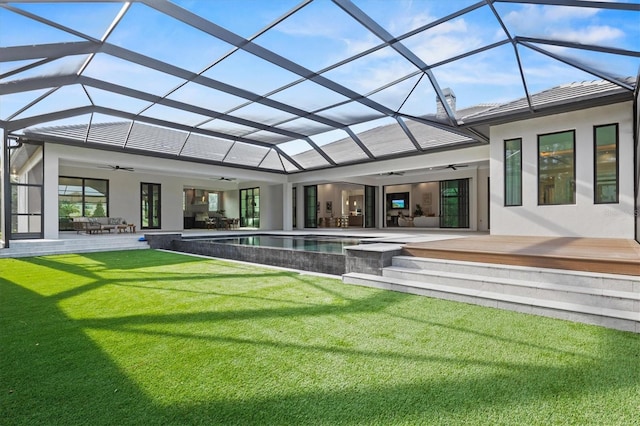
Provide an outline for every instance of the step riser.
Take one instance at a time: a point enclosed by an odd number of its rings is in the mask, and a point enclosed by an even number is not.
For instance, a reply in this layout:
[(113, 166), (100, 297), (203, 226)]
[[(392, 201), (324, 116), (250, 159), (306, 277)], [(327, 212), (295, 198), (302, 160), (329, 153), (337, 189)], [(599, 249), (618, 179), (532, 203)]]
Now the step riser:
[(586, 313), (567, 311), (541, 306), (535, 306), (517, 303), (457, 294), (381, 281), (344, 276), (343, 281), (344, 283), (407, 293), (459, 302), (536, 315), (601, 326), (619, 330), (640, 333), (640, 321), (636, 321)]
[(583, 288), (604, 289), (617, 291), (640, 292), (640, 278), (623, 276), (619, 277), (603, 274), (588, 274), (565, 271), (559, 272), (555, 270), (546, 271), (532, 268), (482, 264), (478, 265), (468, 262), (454, 262), (423, 258), (407, 257), (393, 257), (393, 266), (396, 266), (421, 270), (460, 273), (482, 277), (501, 278), (536, 282), (576, 286)]
[(623, 297), (588, 294), (577, 292), (503, 283), (481, 280), (460, 279), (441, 275), (427, 275), (405, 271), (399, 271), (384, 269), (383, 276), (391, 278), (417, 282), (422, 282), (496, 293), (573, 303), (590, 306), (629, 311), (640, 311), (640, 301)]
[(85, 253), (92, 252), (122, 250), (132, 250), (149, 249), (149, 247), (146, 243), (145, 245), (124, 245), (112, 246), (114, 245), (99, 247), (68, 247), (64, 248), (58, 247), (50, 250), (38, 248), (39, 249), (23, 250), (14, 250), (13, 248), (0, 250), (0, 258), (13, 258), (62, 254)]

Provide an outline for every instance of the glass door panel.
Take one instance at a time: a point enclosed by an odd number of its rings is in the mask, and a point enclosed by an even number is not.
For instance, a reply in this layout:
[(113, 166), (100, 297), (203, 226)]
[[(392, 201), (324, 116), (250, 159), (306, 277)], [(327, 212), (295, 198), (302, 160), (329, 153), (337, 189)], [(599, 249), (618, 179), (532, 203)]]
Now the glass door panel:
[(258, 187), (254, 188), (249, 188), (240, 190), (240, 227), (249, 227), (260, 228), (260, 191)]
[(440, 228), (469, 228), (469, 198), (468, 193), (469, 183), (469, 179), (461, 179), (457, 180), (440, 181)]
[(161, 184), (145, 183), (141, 183), (141, 229), (161, 229)]
[(375, 198), (376, 191), (376, 187), (372, 186), (365, 186), (364, 215), (364, 224), (365, 228), (375, 228), (375, 218), (376, 208), (375, 210), (376, 202), (376, 196)]
[(318, 190), (316, 184), (311, 186), (304, 186), (305, 212), (304, 210), (305, 221), (304, 228), (317, 228), (318, 214), (318, 209), (319, 209), (317, 201)]
[(42, 208), (43, 204), (44, 150), (43, 146), (39, 144), (23, 143), (18, 143), (14, 141), (9, 141), (8, 152), (10, 174), (9, 179), (10, 203), (10, 234), (9, 239), (43, 238), (43, 223)]

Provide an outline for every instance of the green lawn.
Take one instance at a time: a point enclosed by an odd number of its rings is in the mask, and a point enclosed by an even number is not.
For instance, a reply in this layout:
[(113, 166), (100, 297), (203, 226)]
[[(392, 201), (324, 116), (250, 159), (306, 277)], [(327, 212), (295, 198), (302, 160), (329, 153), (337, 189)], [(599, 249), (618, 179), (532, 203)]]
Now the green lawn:
[(640, 424), (640, 335), (579, 324), (385, 291), (344, 285), (337, 280), (156, 251), (145, 250), (0, 260), (1, 329), (0, 424), (182, 425), (186, 424), (227, 425), (367, 425), (526, 424), (625, 425)]

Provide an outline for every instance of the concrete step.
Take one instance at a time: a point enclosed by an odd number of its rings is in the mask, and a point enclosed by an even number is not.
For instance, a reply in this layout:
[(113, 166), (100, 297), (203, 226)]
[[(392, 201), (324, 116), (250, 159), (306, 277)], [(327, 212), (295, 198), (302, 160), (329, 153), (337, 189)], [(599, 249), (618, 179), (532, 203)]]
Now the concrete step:
[(101, 239), (93, 239), (85, 240), (81, 239), (39, 240), (12, 241), (9, 248), (4, 249), (0, 249), (0, 258), (39, 256), (55, 254), (83, 253), (92, 252), (120, 250), (127, 250), (148, 249), (150, 245), (145, 241), (138, 241), (138, 238), (126, 237), (112, 237)]
[(561, 301), (522, 296), (483, 290), (434, 283), (414, 281), (400, 278), (364, 274), (351, 272), (342, 276), (344, 284), (352, 284), (403, 292), (437, 298), (520, 312), (597, 325), (620, 330), (640, 333), (640, 312), (608, 308)]
[(614, 291), (620, 291), (640, 293), (640, 279), (636, 276), (565, 270), (566, 269), (539, 268), (489, 263), (484, 263), (448, 260), (407, 256), (395, 256), (392, 261), (393, 266), (422, 270), (448, 272), (495, 278), (502, 278), (553, 284), (576, 286), (583, 288), (606, 289)]
[(438, 271), (391, 266), (383, 269), (383, 276), (403, 280), (436, 284), (504, 294), (570, 303), (635, 312), (640, 312), (640, 292), (623, 291), (598, 288), (588, 286), (559, 284), (508, 278), (499, 278), (486, 275)]

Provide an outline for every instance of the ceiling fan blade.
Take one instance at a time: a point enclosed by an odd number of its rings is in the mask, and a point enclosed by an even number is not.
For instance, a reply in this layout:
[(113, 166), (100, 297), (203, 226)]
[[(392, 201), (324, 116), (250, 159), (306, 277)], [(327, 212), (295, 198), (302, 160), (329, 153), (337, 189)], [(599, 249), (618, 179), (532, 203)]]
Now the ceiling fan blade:
[(122, 167), (118, 165), (108, 165), (100, 166), (99, 164), (98, 168), (102, 168), (109, 169), (115, 171), (121, 170), (124, 171), (128, 171), (133, 172), (135, 168), (131, 167)]

